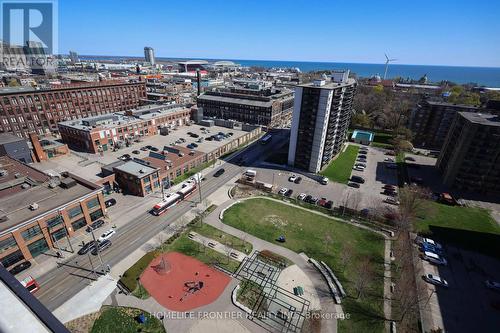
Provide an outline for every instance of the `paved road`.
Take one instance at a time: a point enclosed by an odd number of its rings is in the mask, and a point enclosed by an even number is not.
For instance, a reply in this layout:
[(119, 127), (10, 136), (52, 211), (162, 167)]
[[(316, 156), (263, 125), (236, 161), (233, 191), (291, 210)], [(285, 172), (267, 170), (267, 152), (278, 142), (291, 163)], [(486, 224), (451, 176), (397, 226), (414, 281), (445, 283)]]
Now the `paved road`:
[[(197, 193), (188, 200), (177, 205), (162, 216), (156, 217), (146, 212), (128, 223), (116, 229), (116, 235), (111, 238), (113, 245), (102, 253), (104, 264), (112, 267), (124, 259), (130, 254), (163, 230), (169, 225), (191, 209), (198, 199)], [(70, 259), (62, 265), (49, 271), (37, 279), (41, 287), (36, 296), (48, 309), (53, 310), (61, 305), (90, 283), (93, 278), (89, 256), (79, 256)], [(217, 178), (213, 177), (213, 173), (217, 168), (208, 174), (207, 180), (203, 182), (202, 193), (203, 198), (208, 196), (241, 172), (249, 166), (239, 166), (227, 162), (224, 166), (225, 173)], [(277, 136), (270, 144), (263, 146), (256, 142), (251, 145), (238, 155), (244, 155), (246, 160), (257, 163), (276, 147), (282, 143), (285, 138)], [(97, 257), (91, 256), (94, 267), (100, 262)]]

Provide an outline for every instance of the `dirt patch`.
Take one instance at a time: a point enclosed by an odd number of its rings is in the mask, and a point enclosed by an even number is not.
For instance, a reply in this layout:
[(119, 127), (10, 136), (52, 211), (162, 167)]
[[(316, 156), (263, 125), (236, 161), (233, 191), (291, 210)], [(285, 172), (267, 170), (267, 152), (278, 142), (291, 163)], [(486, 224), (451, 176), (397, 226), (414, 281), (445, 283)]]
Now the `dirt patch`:
[(267, 215), (263, 218), (264, 222), (269, 223), (276, 227), (281, 228), (288, 226), (288, 221), (277, 215), (270, 214), (272, 215)]
[(102, 310), (95, 312), (75, 319), (66, 323), (65, 325), (67, 329), (73, 333), (86, 333), (90, 332), (93, 326), (95, 321), (99, 318), (102, 312)]
[(236, 199), (243, 198), (247, 198), (253, 196), (259, 195), (263, 193), (261, 190), (249, 185), (242, 184), (238, 183), (238, 184), (234, 186), (231, 190), (231, 195)]

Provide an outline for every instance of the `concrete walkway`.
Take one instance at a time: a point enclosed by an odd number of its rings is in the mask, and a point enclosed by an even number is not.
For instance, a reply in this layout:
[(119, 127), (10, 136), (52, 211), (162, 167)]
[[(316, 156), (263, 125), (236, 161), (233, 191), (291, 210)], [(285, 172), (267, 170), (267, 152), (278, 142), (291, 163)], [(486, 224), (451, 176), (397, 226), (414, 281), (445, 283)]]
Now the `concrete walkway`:
[(236, 261), (242, 262), (246, 258), (246, 254), (235, 249), (225, 245), (211, 238), (206, 237), (199, 234), (193, 231), (189, 232), (189, 238), (194, 241), (199, 243), (220, 253), (226, 255), (229, 253), (231, 254), (231, 259), (238, 260)]

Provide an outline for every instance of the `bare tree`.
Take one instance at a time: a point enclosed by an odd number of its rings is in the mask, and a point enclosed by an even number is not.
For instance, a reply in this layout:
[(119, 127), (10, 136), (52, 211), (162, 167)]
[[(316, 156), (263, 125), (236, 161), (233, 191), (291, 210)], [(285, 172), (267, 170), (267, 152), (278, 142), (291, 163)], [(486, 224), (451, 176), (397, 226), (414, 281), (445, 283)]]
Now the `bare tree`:
[(374, 277), (374, 273), (372, 265), (369, 258), (366, 257), (362, 260), (361, 260), (356, 269), (356, 274), (354, 278), (354, 286), (356, 290), (357, 294), (356, 298), (362, 297), (366, 291), (368, 285), (373, 281)]
[(350, 242), (345, 242), (342, 247), (342, 250), (340, 254), (340, 259), (342, 267), (345, 269), (345, 268), (351, 259), (352, 259), (354, 251), (354, 248)]

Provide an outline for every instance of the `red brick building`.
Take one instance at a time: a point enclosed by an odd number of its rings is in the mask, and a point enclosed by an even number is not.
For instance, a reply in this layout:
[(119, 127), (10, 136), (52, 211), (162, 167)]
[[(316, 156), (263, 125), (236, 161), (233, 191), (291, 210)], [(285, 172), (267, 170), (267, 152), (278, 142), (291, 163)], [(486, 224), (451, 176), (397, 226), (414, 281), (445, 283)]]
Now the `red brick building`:
[(69, 250), (76, 245), (69, 244), (71, 238), (76, 232), (84, 230), (87, 225), (107, 214), (101, 187), (69, 173), (63, 174), (61, 178), (51, 178), (45, 174), (27, 165), (4, 155), (0, 160), (0, 234), (0, 263), (7, 268), (14, 266), (24, 261), (29, 260), (55, 248), (61, 251), (65, 248)]
[(0, 133), (12, 133), (26, 137), (31, 133), (43, 134), (49, 132), (58, 133), (57, 123), (61, 121), (100, 115), (137, 108), (146, 97), (145, 82), (105, 81), (64, 85), (51, 89), (37, 89), (29, 87), (9, 87), (0, 89)]
[(147, 106), (144, 107), (119, 113), (115, 113), (99, 116), (80, 119), (72, 121), (67, 121), (59, 123), (59, 131), (64, 142), (70, 147), (92, 153), (103, 152), (112, 149), (117, 145), (125, 145), (127, 141), (139, 139), (141, 137), (149, 136), (158, 134), (162, 127), (173, 128), (178, 126), (182, 126), (189, 121), (191, 110), (184, 107), (174, 106)]

